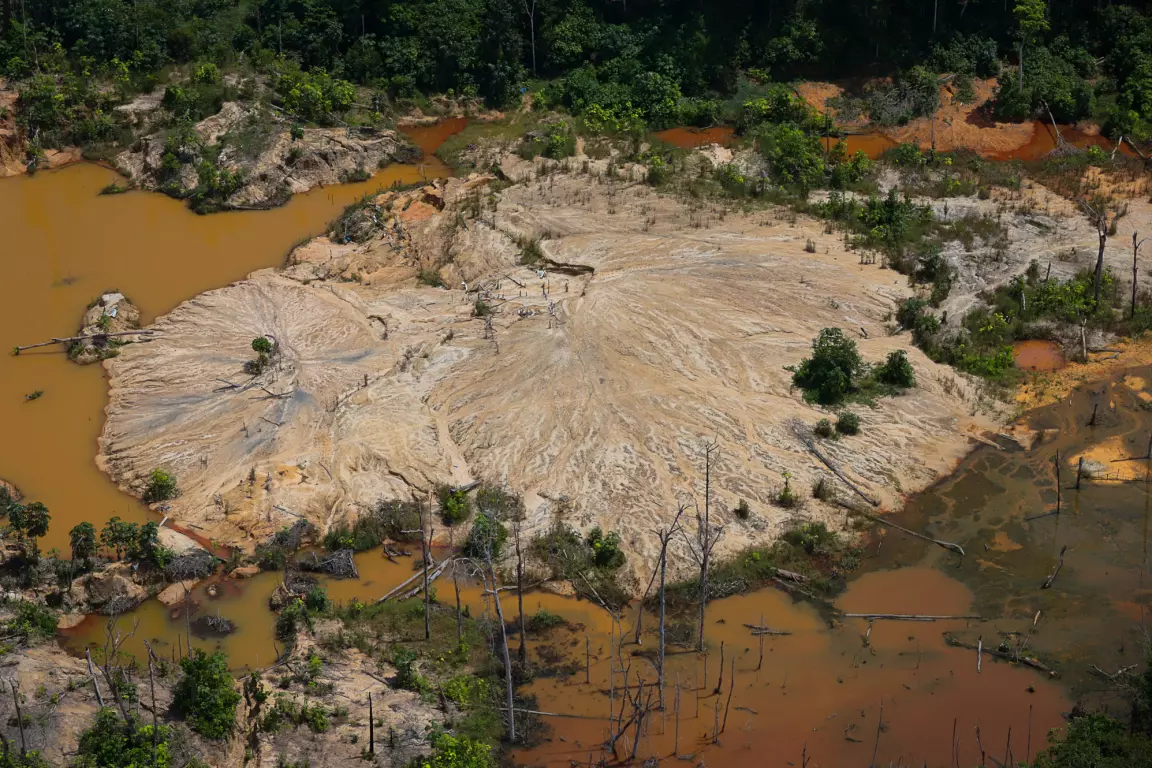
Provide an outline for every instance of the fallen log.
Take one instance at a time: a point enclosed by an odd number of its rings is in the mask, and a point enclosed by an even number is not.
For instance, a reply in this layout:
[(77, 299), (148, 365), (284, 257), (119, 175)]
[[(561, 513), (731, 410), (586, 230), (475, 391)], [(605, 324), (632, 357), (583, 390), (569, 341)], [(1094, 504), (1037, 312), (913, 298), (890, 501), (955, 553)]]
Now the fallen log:
[(787, 636), (793, 634), (788, 631), (776, 630), (762, 625), (746, 624), (743, 625), (752, 631), (753, 635)]
[(136, 330), (130, 331), (102, 334), (82, 335), (67, 337), (53, 338), (49, 341), (26, 345), (17, 346), (13, 348), (13, 354), (18, 355), (23, 351), (29, 349), (50, 346), (56, 344), (69, 344), (80, 341), (96, 340), (135, 335), (152, 335), (156, 332), (152, 330)]
[(1065, 554), (1067, 549), (1067, 545), (1064, 545), (1061, 550), (1058, 562), (1055, 568), (1045, 581), (1041, 586), (1041, 589), (1047, 589), (1051, 587), (1055, 579), (1062, 568), (1064, 561)]
[(815, 456), (846, 485), (857, 495), (868, 503), (873, 507), (878, 507), (880, 504), (878, 500), (873, 499), (867, 495), (859, 488), (849, 480), (816, 448), (814, 444), (796, 429), (794, 431), (804, 444), (809, 451)]
[(382, 603), (391, 598), (417, 579), (423, 577), (423, 571), (420, 571), (391, 590), (376, 601), (377, 604)]
[[(1017, 656), (988, 647), (984, 645), (982, 652), (1012, 663), (1018, 663), (1037, 670), (1046, 674), (1050, 677), (1055, 677), (1059, 674), (1035, 658), (1024, 656)], [(948, 633), (944, 633), (945, 640), (949, 645), (970, 650), (977, 650), (978, 646), (960, 641)]]
[(928, 615), (906, 614), (866, 613), (844, 613), (843, 618), (861, 618), (871, 620), (923, 621), (950, 620), (983, 620), (982, 616), (978, 615)]
[(805, 583), (808, 579), (804, 576), (798, 573), (782, 569), (776, 568), (776, 575), (788, 579), (797, 583)]
[(935, 539), (903, 527), (899, 525), (862, 511), (858, 511), (857, 513), (877, 523), (891, 527), (913, 536), (929, 542), (964, 556), (965, 552), (962, 547), (953, 543)]
[[(431, 584), (443, 572), (447, 565), (451, 563), (454, 558), (448, 558), (443, 561), (432, 571), (428, 575), (428, 584)], [(402, 596), (401, 599), (407, 599), (413, 597), (422, 592), (425, 584), (421, 583)], [(421, 571), (420, 576), (424, 573)]]

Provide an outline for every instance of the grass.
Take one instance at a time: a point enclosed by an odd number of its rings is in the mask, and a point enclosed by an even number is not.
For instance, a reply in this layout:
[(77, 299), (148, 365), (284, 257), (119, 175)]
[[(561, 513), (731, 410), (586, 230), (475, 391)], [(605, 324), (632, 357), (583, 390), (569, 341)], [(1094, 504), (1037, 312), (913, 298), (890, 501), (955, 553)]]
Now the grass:
[(539, 121), (537, 116), (531, 113), (516, 112), (503, 120), (488, 122), (472, 122), (461, 131), (447, 138), (435, 152), (436, 156), (450, 166), (457, 175), (463, 175), (476, 169), (475, 165), (461, 157), (469, 145), (485, 141), (502, 141), (510, 143), (518, 140), (538, 125)]

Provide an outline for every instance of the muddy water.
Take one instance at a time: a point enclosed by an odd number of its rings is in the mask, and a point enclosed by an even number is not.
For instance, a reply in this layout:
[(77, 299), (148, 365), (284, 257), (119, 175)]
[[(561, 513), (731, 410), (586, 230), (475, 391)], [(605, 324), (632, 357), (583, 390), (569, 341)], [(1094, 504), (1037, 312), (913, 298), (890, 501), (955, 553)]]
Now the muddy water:
[[(1017, 160), (1033, 161), (1042, 159), (1058, 145), (1057, 135), (1051, 124), (1041, 121), (1035, 121), (1032, 139), (1026, 145), (1013, 150), (989, 154), (990, 159), (1001, 160)], [(1117, 145), (1102, 135), (1087, 133), (1072, 126), (1059, 126), (1059, 134), (1068, 143), (1083, 150), (1096, 145), (1110, 154)], [(1124, 144), (1120, 149), (1121, 153), (1133, 157), (1137, 156), (1128, 145)]]
[[(1061, 723), (1061, 713), (1068, 705), (1057, 686), (1031, 671), (988, 662), (977, 673), (974, 653), (946, 646), (942, 633), (966, 629), (967, 622), (876, 622), (865, 644), (867, 621), (850, 618), (830, 629), (828, 621), (809, 605), (794, 603), (787, 594), (772, 589), (718, 601), (708, 610), (708, 659), (681, 648), (669, 652), (664, 714), (654, 713), (638, 750), (637, 758), (696, 755), (691, 761), (736, 766), (797, 766), (805, 753), (812, 766), (868, 765), (876, 748), (878, 764), (939, 765), (950, 763), (953, 723), (955, 718), (962, 766), (979, 762), (974, 729), (979, 724), (983, 742), (1003, 752), (1011, 726), (1013, 756), (1024, 760), (1030, 719), (1035, 753), (1048, 729)], [(597, 759), (606, 736), (612, 672), (610, 626), (607, 615), (586, 603), (549, 595), (526, 598), (527, 613), (539, 604), (583, 626), (553, 630), (532, 643), (531, 653), (541, 662), (561, 656), (572, 662), (573, 674), (539, 678), (526, 688), (542, 711), (578, 715), (588, 719), (545, 718), (553, 730), (549, 741), (516, 755), (517, 764), (559, 766), (587, 763), (589, 752)], [(962, 584), (929, 567), (871, 573), (854, 582), (837, 605), (847, 612), (967, 614), (974, 598)], [(625, 668), (633, 691), (640, 677), (650, 686), (655, 680), (655, 634), (646, 633), (643, 646), (625, 644), (614, 674), (618, 715)], [(743, 624), (761, 622), (791, 635), (766, 639), (761, 666), (758, 641)], [(592, 649), (591, 683), (585, 683), (585, 632)], [(720, 643), (725, 647), (724, 681), (718, 694)], [(676, 745), (676, 689), (679, 684), (680, 730)], [(631, 736), (620, 747), (622, 758), (632, 752)], [(722, 732), (713, 744), (718, 711)], [(623, 621), (629, 642), (632, 617)], [(884, 723), (876, 746), (882, 703)]]
[(1046, 372), (1058, 370), (1064, 367), (1066, 363), (1061, 346), (1056, 342), (1044, 340), (1027, 340), (1016, 342), (1013, 346), (1013, 355), (1016, 366), (1022, 370)]
[[(225, 652), (234, 671), (264, 668), (275, 662), (278, 647), (275, 641), (275, 615), (269, 607), (269, 599), (281, 580), (281, 573), (266, 572), (249, 579), (234, 579), (222, 574), (196, 585), (190, 596), (191, 610), (187, 617), (194, 621), (200, 617), (218, 615), (233, 621), (237, 632), (221, 637), (197, 634), (196, 628), (191, 629), (192, 647)], [(143, 661), (147, 658), (144, 641), (150, 641), (156, 653), (168, 657), (185, 647), (189, 629), (182, 603), (170, 608), (151, 598), (129, 614), (118, 618), (117, 626), (127, 634), (138, 620), (136, 634), (125, 643), (122, 650)], [(380, 549), (355, 555), (359, 579), (319, 578), (331, 601), (346, 605), (355, 599), (367, 603), (374, 601), (414, 574), (413, 558), (400, 557), (394, 562), (382, 556)], [(66, 649), (79, 655), (89, 646), (97, 656), (104, 647), (109, 617), (89, 616), (79, 625), (62, 633), (61, 642)], [(211, 586), (216, 594), (208, 594)]]
[(683, 149), (691, 149), (716, 144), (724, 146), (731, 146), (738, 141), (733, 126), (716, 126), (708, 128), (699, 128), (679, 127), (657, 132), (653, 134), (656, 138), (665, 143)]
[[(1147, 456), (1152, 417), (1144, 405), (1152, 400), (1152, 369), (1137, 368), (1106, 381), (1086, 385), (1061, 402), (1032, 412), (1029, 423), (1042, 433), (1039, 442), (1027, 451), (999, 439), (1005, 448), (981, 447), (961, 464), (954, 476), (912, 499), (906, 510), (894, 519), (905, 526), (962, 546), (968, 554), (963, 559), (895, 532), (873, 540), (881, 554), (870, 562), (881, 568), (932, 564), (966, 584), (974, 592), (977, 612), (996, 617), (996, 632), (1027, 632), (1038, 610), (1042, 613), (1029, 647), (1058, 673), (1075, 695), (1084, 695), (1090, 703), (1111, 703), (1105, 687), (1089, 673), (1091, 663), (1109, 671), (1144, 662), (1140, 631), (1152, 594), (1149, 548), (1152, 462), (1128, 458)], [(1087, 467), (1100, 473), (1096, 479), (1085, 478), (1076, 491), (1076, 467), (1082, 454), (1088, 453)], [(1065, 563), (1049, 590), (1039, 588), (1054, 570), (1066, 545)], [(1059, 513), (1057, 516), (1056, 452), (1060, 452), (1061, 482)], [(976, 633), (968, 630), (964, 638), (974, 643)], [(1096, 406), (1096, 424), (1089, 425)]]
[(433, 125), (419, 126), (407, 126), (400, 129), (412, 142), (424, 152), (424, 158), (422, 164), (429, 170), (432, 175), (439, 176), (451, 175), (451, 171), (448, 166), (435, 155), (438, 148), (450, 137), (464, 130), (471, 123), (467, 117), (443, 119)]
[[(4, 301), (0, 302), (0, 350), (75, 333), (86, 305), (107, 289), (120, 289), (142, 309), (144, 323), (203, 291), (229, 284), (258, 268), (279, 265), (292, 244), (321, 229), (350, 202), (381, 187), (421, 180), (421, 168), (392, 165), (367, 182), (314, 190), (273, 211), (224, 213), (198, 217), (177, 201), (158, 194), (139, 192), (99, 197), (98, 190), (119, 178), (112, 171), (84, 164), (42, 174), (0, 180), (0, 265), (5, 275)], [(135, 500), (118, 491), (95, 466), (96, 439), (102, 427), (106, 393), (101, 366), (78, 367), (68, 362), (62, 348), (43, 348), (14, 357), (0, 354), (0, 421), (7, 439), (0, 441), (0, 476), (16, 484), (28, 497), (47, 504), (53, 519), (43, 547), (66, 549), (68, 529), (85, 519), (100, 528), (111, 515), (139, 521), (148, 513)], [(24, 394), (43, 389), (42, 398), (25, 404)], [(428, 166), (423, 175), (446, 175), (446, 168)]]

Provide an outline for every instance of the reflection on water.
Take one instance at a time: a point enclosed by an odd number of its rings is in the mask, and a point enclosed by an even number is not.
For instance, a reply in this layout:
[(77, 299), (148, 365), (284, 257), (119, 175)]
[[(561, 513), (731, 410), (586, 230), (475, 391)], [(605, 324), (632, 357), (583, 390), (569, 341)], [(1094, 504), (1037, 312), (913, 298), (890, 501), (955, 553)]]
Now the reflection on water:
[[(317, 233), (349, 203), (375, 189), (447, 173), (443, 167), (390, 166), (366, 182), (318, 189), (293, 198), (286, 206), (269, 211), (195, 215), (181, 202), (158, 194), (141, 192), (99, 197), (100, 189), (120, 177), (95, 165), (82, 164), (29, 177), (0, 179), (0, 216), (5, 234), (0, 263), (6, 276), (4, 301), (0, 302), (0, 350), (75, 333), (86, 306), (107, 289), (121, 290), (140, 307), (145, 324), (194, 295), (239, 280), (255, 269), (279, 265), (290, 248), (303, 237)], [(62, 348), (48, 347), (14, 356), (0, 353), (0, 421), (8, 438), (0, 442), (0, 477), (15, 483), (28, 497), (48, 505), (53, 520), (42, 547), (68, 549), (68, 529), (85, 519), (99, 528), (113, 515), (141, 522), (148, 513), (136, 500), (120, 492), (95, 466), (96, 439), (102, 427), (106, 393), (101, 366), (78, 367), (68, 362)], [(25, 403), (24, 394), (43, 389), (42, 398)]]

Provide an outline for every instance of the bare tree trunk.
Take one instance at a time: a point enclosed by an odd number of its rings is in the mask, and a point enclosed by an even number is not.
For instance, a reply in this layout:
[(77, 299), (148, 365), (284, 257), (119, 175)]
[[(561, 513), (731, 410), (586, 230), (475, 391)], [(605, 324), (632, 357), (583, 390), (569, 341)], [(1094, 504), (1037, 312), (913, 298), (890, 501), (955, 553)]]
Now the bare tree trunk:
[(1099, 244), (1098, 256), (1095, 268), (1094, 277), (1094, 303), (1098, 306), (1100, 297), (1105, 249), (1107, 238), (1107, 221), (1102, 219), (1097, 225)]
[(1023, 92), (1024, 59), (1024, 43), (1022, 39), (1019, 48), (1019, 89), (1022, 94)]
[(148, 654), (149, 682), (150, 683), (152, 720), (152, 749), (151, 753), (153, 766), (157, 766), (158, 731), (157, 714), (155, 693), (154, 678), (153, 655), (152, 648), (149, 642), (144, 641)]
[(19, 730), (21, 749), (21, 757), (25, 757), (26, 751), (24, 723), (19, 698), (19, 684), (14, 679), (10, 682)]
[(425, 639), (430, 641), (430, 606), (429, 573), (431, 526), (431, 491), (429, 491), (427, 511), (421, 514), (421, 527), (423, 558), (424, 621), (425, 627)]
[[(463, 641), (463, 627), (462, 606), (460, 588), (458, 579), (457, 568), (458, 560), (453, 560), (452, 567), (453, 586), (455, 594), (456, 604), (456, 613), (457, 635), (458, 647), (462, 645)], [(452, 548), (452, 527), (449, 528), (450, 544)]]
[(370, 691), (368, 694), (369, 716), (369, 745), (368, 752), (369, 756), (375, 756), (374, 743), (374, 718), (372, 696)]
[(537, 76), (536, 50), (535, 39), (535, 12), (536, 0), (532, 0), (531, 4), (526, 0), (522, 0), (524, 9), (529, 20), (533, 77)]
[(523, 591), (523, 564), (521, 546), (521, 536), (520, 523), (516, 522), (514, 526), (515, 545), (517, 560), (517, 569), (516, 573), (519, 619), (519, 627), (520, 639), (518, 651), (518, 657), (521, 667), (526, 669), (527, 665), (526, 632), (526, 622), (524, 610)]
[(487, 554), (487, 564), (490, 578), (493, 600), (496, 610), (502, 638), (501, 647), (505, 670), (506, 700), (509, 721), (509, 741), (514, 743), (516, 739), (515, 724), (513, 677), (507, 635), (507, 630), (499, 594), (497, 579), (492, 558), (490, 545)]
[(1131, 302), (1130, 311), (1130, 318), (1134, 318), (1137, 299), (1137, 285), (1138, 267), (1137, 263), (1138, 251), (1144, 241), (1138, 239), (1138, 234), (1135, 230), (1132, 235), (1133, 247), (1132, 280)]

